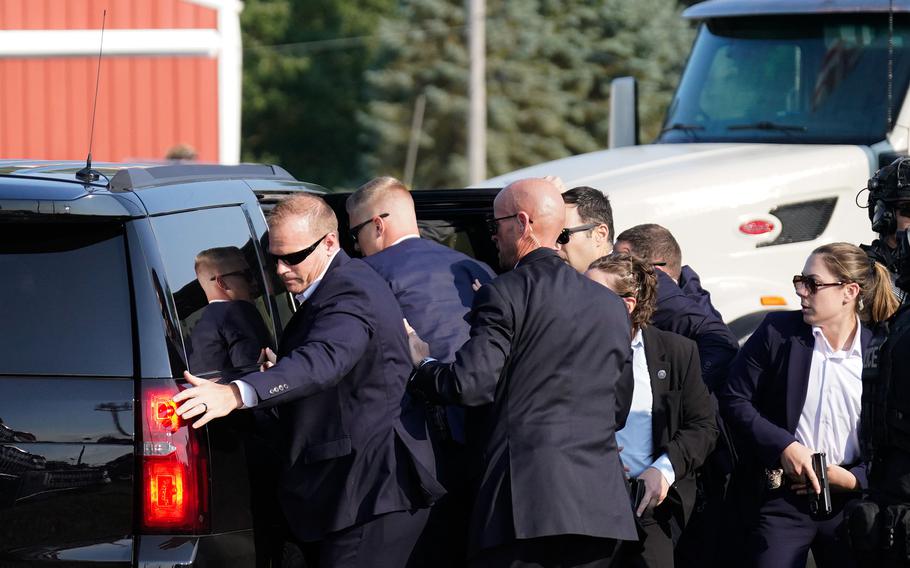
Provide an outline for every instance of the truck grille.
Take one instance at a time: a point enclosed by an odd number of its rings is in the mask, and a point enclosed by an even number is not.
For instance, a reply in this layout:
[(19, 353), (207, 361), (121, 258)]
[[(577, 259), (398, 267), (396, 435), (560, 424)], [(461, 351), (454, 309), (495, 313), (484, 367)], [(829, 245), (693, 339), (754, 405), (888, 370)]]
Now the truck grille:
[(757, 244), (756, 247), (762, 247), (815, 240), (825, 229), (830, 220), (837, 201), (837, 197), (828, 198), (785, 205), (772, 209), (769, 213), (780, 219), (782, 228), (781, 232), (775, 240), (770, 242)]

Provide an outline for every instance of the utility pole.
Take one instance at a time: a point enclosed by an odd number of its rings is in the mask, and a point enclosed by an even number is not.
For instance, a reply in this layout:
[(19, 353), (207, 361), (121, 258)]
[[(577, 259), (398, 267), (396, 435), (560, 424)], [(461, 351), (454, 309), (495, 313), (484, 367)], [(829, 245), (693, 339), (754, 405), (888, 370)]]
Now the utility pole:
[(485, 0), (468, 0), (468, 36), (470, 65), (469, 76), (468, 160), (469, 164), (469, 184), (476, 184), (487, 178), (486, 169), (486, 100), (485, 77)]

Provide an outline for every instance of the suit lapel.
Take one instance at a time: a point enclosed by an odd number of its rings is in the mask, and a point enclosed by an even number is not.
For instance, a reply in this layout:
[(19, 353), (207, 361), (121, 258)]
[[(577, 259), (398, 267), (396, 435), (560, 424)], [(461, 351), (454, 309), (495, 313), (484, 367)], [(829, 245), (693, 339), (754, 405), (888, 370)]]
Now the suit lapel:
[(669, 390), (671, 373), (670, 364), (663, 342), (659, 334), (653, 327), (649, 326), (643, 330), (644, 345), (652, 395), (652, 439), (654, 448), (662, 447), (667, 440), (660, 439), (667, 430), (667, 419), (663, 402), (665, 393)]
[(800, 333), (794, 335), (789, 338), (790, 346), (786, 376), (787, 427), (789, 432), (795, 432), (806, 398), (814, 341), (810, 326), (802, 325)]

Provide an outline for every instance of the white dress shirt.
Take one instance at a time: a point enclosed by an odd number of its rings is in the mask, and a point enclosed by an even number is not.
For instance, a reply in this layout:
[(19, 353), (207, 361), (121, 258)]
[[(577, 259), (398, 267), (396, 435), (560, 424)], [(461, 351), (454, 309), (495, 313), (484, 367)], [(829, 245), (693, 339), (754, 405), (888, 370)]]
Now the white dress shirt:
[[(242, 380), (235, 380), (231, 382), (237, 385), (239, 390), (243, 405), (243, 408), (250, 408), (255, 406), (259, 403), (259, 398), (254, 388), (248, 383)], [(319, 276), (302, 292), (294, 296), (301, 305), (309, 299), (318, 287), (335, 257), (340, 249), (329, 257), (328, 261)]]
[(675, 483), (675, 473), (667, 453), (662, 454), (657, 460), (653, 459), (652, 413), (653, 395), (651, 388), (651, 381), (646, 359), (644, 341), (642, 331), (638, 331), (632, 340), (634, 387), (630, 411), (624, 428), (616, 432), (617, 443), (624, 448), (620, 454), (623, 464), (629, 468), (630, 477), (637, 477), (649, 467), (659, 470), (669, 485)]
[(403, 236), (392, 243), (390, 246), (393, 246), (398, 244), (406, 240), (415, 238), (419, 238), (421, 237), (417, 234), (410, 234)]
[(862, 389), (862, 377), (861, 327), (857, 317), (857, 329), (851, 346), (846, 350), (834, 350), (819, 327), (813, 326), (812, 331), (815, 339), (808, 381), (806, 400), (801, 413), (796, 432), (796, 438), (800, 443), (816, 452), (825, 452), (828, 464), (851, 464), (859, 460), (860, 452), (858, 436)]

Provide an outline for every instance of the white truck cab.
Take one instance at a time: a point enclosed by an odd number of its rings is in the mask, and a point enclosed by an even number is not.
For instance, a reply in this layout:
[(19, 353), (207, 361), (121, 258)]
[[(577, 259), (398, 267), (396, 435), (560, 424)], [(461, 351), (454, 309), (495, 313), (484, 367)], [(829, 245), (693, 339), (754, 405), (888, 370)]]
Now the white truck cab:
[(525, 168), (478, 184), (483, 187), (500, 186), (522, 177), (559, 176), (568, 188), (585, 185), (605, 191), (613, 204), (616, 232), (640, 223), (659, 223), (673, 232), (682, 247), (684, 263), (694, 267), (717, 307), (738, 336), (747, 336), (768, 310), (800, 307), (790, 282), (814, 247), (833, 241), (870, 242), (874, 237), (869, 226), (863, 189), (874, 170), (909, 151), (910, 105), (905, 100), (910, 72), (910, 0), (837, 0), (708, 0), (686, 10), (683, 16), (703, 22), (659, 136), (652, 144), (641, 145), (612, 130), (624, 122), (637, 129), (633, 103), (622, 109), (615, 94), (610, 118), (613, 148)]

